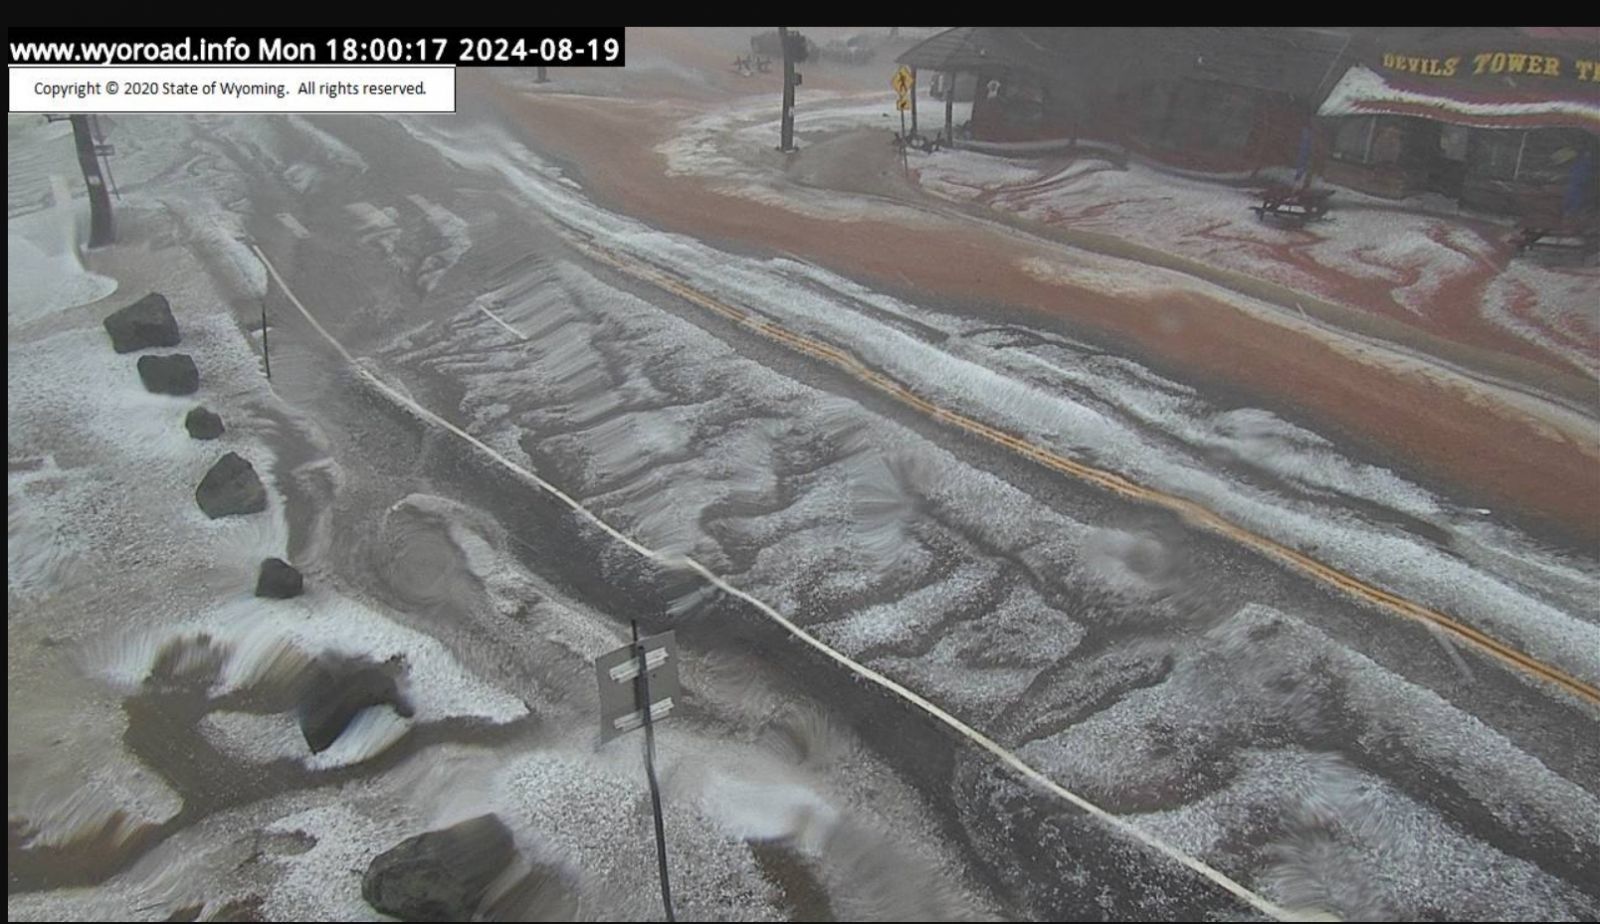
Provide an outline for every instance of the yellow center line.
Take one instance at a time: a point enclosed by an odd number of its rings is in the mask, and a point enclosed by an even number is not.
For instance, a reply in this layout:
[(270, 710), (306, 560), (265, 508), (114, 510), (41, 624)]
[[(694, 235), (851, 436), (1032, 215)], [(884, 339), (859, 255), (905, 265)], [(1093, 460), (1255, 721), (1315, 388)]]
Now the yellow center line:
[(773, 320), (722, 302), (653, 265), (603, 248), (578, 232), (567, 231), (568, 239), (592, 258), (747, 327), (768, 338), (829, 363), (924, 414), (1006, 448), (1049, 469), (1101, 487), (1120, 496), (1173, 510), (1189, 523), (1228, 538), (1367, 603), (1445, 631), (1458, 640), (1532, 676), (1548, 682), (1594, 705), (1600, 705), (1600, 688), (1533, 657), (1457, 619), (1341, 571), (1280, 542), (1244, 528), (1196, 502), (1141, 485), (1115, 472), (1099, 469), (935, 403), (830, 343), (786, 329)]

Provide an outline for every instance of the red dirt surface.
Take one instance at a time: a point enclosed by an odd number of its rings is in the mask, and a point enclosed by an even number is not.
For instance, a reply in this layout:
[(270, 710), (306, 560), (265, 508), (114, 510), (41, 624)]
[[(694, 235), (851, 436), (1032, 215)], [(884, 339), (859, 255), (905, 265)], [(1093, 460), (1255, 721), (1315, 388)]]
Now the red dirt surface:
[(498, 87), (499, 102), (543, 148), (581, 166), (585, 188), (608, 204), (663, 229), (709, 239), (733, 239), (794, 254), (864, 282), (900, 286), (909, 278), (918, 289), (979, 305), (1000, 303), (1091, 329), (1168, 369), (1233, 388), (1268, 407), (1286, 402), (1313, 421), (1397, 464), (1411, 468), (1472, 503), (1511, 513), (1587, 544), (1600, 542), (1600, 437), (1581, 444), (1506, 407), (1431, 381), (1357, 361), (1312, 338), (1245, 314), (1221, 300), (1179, 291), (1131, 299), (1035, 278), (1017, 267), (1018, 257), (1049, 253), (1010, 234), (955, 217), (905, 226), (881, 220), (843, 222), (814, 218), (712, 191), (692, 177), (669, 177), (655, 147), (670, 136), (673, 125), (660, 108), (636, 101), (521, 94)]

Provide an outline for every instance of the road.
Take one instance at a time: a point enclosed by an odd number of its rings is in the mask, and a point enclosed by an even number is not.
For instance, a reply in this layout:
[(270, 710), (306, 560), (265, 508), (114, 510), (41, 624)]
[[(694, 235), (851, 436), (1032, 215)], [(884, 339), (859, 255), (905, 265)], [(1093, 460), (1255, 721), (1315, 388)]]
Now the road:
[[(592, 692), (584, 654), (623, 634), (630, 617), (677, 630), (694, 668), (684, 678), (692, 706), (664, 742), (665, 762), (692, 777), (697, 754), (739, 754), (802, 721), (798, 758), (830, 820), (818, 835), (730, 775), (681, 784), (680, 838), (710, 817), (753, 840), (788, 838), (793, 854), (733, 850), (732, 868), (790, 884), (779, 898), (698, 906), (707, 915), (785, 914), (1165, 918), (1220, 914), (1583, 918), (1600, 914), (1600, 735), (1596, 735), (1595, 564), (1577, 551), (1551, 548), (1390, 472), (1351, 449), (1210, 387), (1169, 379), (1066, 326), (1049, 327), (931, 290), (924, 301), (879, 293), (796, 258), (666, 234), (588, 199), (582, 171), (541, 154), (540, 139), (485, 98), (464, 96), (459, 117), (121, 120), (123, 191), (174, 216), (178, 241), (204, 255), (242, 325), (269, 306), (274, 392), (314, 422), (315, 440), (286, 426), (276, 441), (293, 561), (443, 643), (473, 675), (525, 699), (539, 719), (521, 732), (438, 729), (404, 744), (407, 757), (456, 742), (507, 753), (583, 745)], [(312, 775), (211, 805), (272, 815), (284, 795), (331, 784)], [(621, 867), (648, 894), (646, 854), (604, 860), (589, 852), (591, 888)], [(155, 746), (140, 754), (170, 781), (180, 777)], [(721, 863), (731, 848), (693, 843), (684, 852)], [(556, 843), (585, 820), (550, 815)], [(832, 747), (847, 756), (808, 762), (804, 752)], [(640, 900), (609, 911), (650, 914)]]

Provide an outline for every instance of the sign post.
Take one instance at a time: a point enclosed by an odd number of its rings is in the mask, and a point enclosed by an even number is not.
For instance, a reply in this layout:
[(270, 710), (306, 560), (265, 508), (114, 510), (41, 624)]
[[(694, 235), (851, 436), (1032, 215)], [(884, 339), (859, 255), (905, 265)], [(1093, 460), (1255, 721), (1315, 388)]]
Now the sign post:
[(600, 695), (601, 744), (641, 727), (645, 729), (647, 774), (652, 802), (657, 850), (659, 878), (666, 917), (669, 922), (675, 921), (670, 889), (659, 787), (654, 765), (654, 723), (670, 716), (676, 705), (679, 689), (675, 637), (673, 632), (640, 638), (636, 619), (632, 623), (633, 643), (610, 652), (595, 661)]
[(902, 65), (894, 73), (890, 83), (897, 96), (896, 107), (900, 114), (901, 130), (900, 134), (903, 168), (909, 177), (908, 149), (911, 140), (906, 132), (905, 112), (912, 107), (911, 95), (914, 91), (914, 77), (909, 67)]

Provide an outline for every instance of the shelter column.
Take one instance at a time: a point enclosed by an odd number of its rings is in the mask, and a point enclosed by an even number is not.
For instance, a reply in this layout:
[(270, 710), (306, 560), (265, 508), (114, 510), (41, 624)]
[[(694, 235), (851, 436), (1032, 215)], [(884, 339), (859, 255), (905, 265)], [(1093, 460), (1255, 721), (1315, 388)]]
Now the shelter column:
[(953, 128), (953, 104), (958, 72), (952, 71), (948, 73), (949, 79), (945, 89), (945, 144), (952, 146), (954, 141)]

